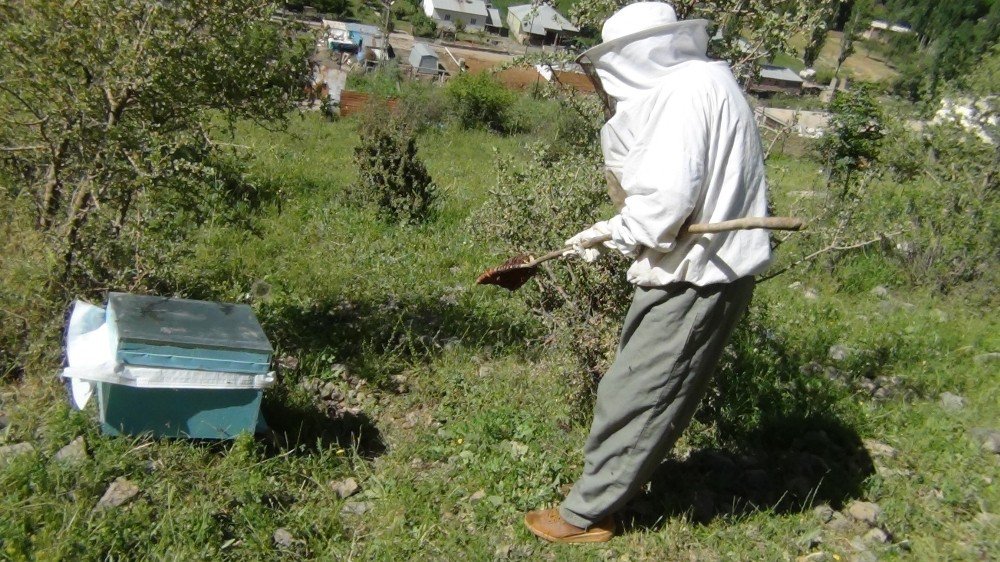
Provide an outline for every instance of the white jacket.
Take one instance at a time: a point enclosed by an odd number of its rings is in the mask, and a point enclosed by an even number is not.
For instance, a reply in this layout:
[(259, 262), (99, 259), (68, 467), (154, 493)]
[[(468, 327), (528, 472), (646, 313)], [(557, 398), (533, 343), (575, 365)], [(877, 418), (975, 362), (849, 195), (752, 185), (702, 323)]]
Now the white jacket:
[(726, 282), (765, 271), (772, 258), (768, 231), (749, 230), (675, 237), (684, 223), (709, 223), (745, 217), (767, 216), (767, 190), (761, 144), (752, 112), (726, 63), (707, 60), (706, 51), (708, 36), (703, 25), (687, 25), (667, 34), (621, 43), (592, 60), (605, 91), (616, 100), (616, 112), (600, 132), (606, 165), (618, 176), (626, 197), (620, 212), (606, 223), (613, 239), (608, 245), (636, 259), (628, 271), (628, 281), (641, 286), (659, 286), (682, 281), (699, 285)]

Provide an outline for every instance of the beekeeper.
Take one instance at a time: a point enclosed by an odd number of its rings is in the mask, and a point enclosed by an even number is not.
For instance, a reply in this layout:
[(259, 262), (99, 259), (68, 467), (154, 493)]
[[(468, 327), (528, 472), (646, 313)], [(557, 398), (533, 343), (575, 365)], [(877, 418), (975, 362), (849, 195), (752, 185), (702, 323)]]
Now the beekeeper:
[(707, 20), (678, 21), (670, 4), (646, 1), (624, 7), (604, 23), (601, 44), (582, 54), (579, 62), (591, 72), (612, 116), (601, 131), (602, 149), (621, 211), (566, 241), (587, 261), (596, 259), (597, 250), (585, 248), (585, 241), (610, 232), (602, 251), (616, 251), (634, 259), (626, 276), (637, 288), (625, 318), (617, 358), (599, 384), (592, 428), (586, 442), (584, 471), (560, 507), (529, 512), (524, 521), (535, 535), (556, 542), (600, 542), (614, 536), (613, 514), (642, 488), (687, 425), (706, 390), (723, 349), (752, 296), (754, 276), (764, 271), (771, 259), (769, 235), (764, 229), (700, 235), (678, 235), (684, 225), (767, 215), (766, 184), (761, 145), (752, 112), (727, 64), (707, 59)]

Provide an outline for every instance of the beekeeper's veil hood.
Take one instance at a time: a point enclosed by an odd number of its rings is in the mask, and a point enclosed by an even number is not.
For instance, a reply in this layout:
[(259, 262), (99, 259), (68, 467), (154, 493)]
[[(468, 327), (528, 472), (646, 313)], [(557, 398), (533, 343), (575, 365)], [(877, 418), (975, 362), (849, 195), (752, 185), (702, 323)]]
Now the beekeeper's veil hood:
[(708, 20), (692, 20), (678, 21), (674, 9), (669, 4), (661, 2), (639, 2), (622, 8), (607, 20), (602, 29), (602, 43), (582, 53), (577, 59), (594, 82), (611, 114), (615, 105), (657, 86), (675, 65), (691, 60), (707, 60)]

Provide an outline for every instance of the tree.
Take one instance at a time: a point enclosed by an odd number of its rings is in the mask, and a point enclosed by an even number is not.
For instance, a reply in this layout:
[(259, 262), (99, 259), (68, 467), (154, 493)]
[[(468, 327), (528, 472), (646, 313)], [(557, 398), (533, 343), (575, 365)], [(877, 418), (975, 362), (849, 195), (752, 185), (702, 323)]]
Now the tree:
[(835, 75), (838, 76), (842, 65), (850, 55), (854, 53), (855, 48), (854, 44), (862, 29), (862, 23), (866, 18), (871, 7), (867, 0), (856, 0), (853, 4), (852, 10), (849, 19), (844, 27)]
[[(770, 54), (789, 51), (789, 39), (806, 28), (826, 0), (673, 0), (672, 4), (679, 19), (703, 18), (711, 20), (722, 28), (721, 39), (713, 42), (713, 54), (728, 61), (731, 65), (738, 80), (744, 84), (758, 75), (759, 65)], [(579, 0), (571, 10), (571, 16), (575, 24), (582, 28), (600, 29), (605, 19), (622, 6), (631, 3), (627, 0)]]
[[(279, 124), (302, 96), (309, 72), (307, 57), (308, 42), (272, 20), (275, 4), (260, 0), (137, 2), (128, 0), (12, 1), (1, 5), (0, 54), (0, 175), (12, 178), (10, 197), (33, 197), (36, 227), (47, 234), (53, 249), (62, 256), (65, 281), (83, 257), (97, 255), (96, 248), (131, 232), (138, 237), (154, 220), (189, 211), (234, 185), (226, 172), (239, 172), (239, 165), (222, 164), (220, 151), (209, 135), (213, 121), (246, 119)], [(105, 263), (105, 272), (126, 266), (122, 263)], [(90, 273), (89, 281), (108, 283), (100, 274)], [(200, 220), (197, 212), (181, 216), (188, 222)]]
[(872, 89), (866, 85), (862, 85), (850, 91), (837, 91), (830, 104), (831, 117), (828, 129), (821, 142), (819, 148), (823, 159), (826, 164), (831, 182), (839, 182), (842, 186), (842, 197), (847, 195), (851, 187), (851, 180), (854, 172), (868, 168), (877, 161), (882, 140), (885, 134), (884, 119)]
[(839, 0), (819, 0), (805, 27), (809, 32), (809, 39), (803, 51), (803, 60), (806, 67), (812, 67), (818, 58), (826, 39), (829, 29), (831, 20), (839, 4)]

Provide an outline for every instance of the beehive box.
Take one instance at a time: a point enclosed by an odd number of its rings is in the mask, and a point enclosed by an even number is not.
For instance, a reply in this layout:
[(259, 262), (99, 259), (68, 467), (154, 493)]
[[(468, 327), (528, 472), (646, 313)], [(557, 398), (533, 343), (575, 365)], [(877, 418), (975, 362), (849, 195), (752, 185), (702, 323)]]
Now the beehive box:
[(114, 372), (94, 381), (102, 429), (110, 435), (151, 433), (156, 436), (219, 439), (228, 439), (247, 431), (253, 432), (258, 426), (263, 389), (274, 381), (269, 372), (272, 348), (250, 307), (243, 305), (120, 293), (110, 293), (106, 316), (116, 366)]

